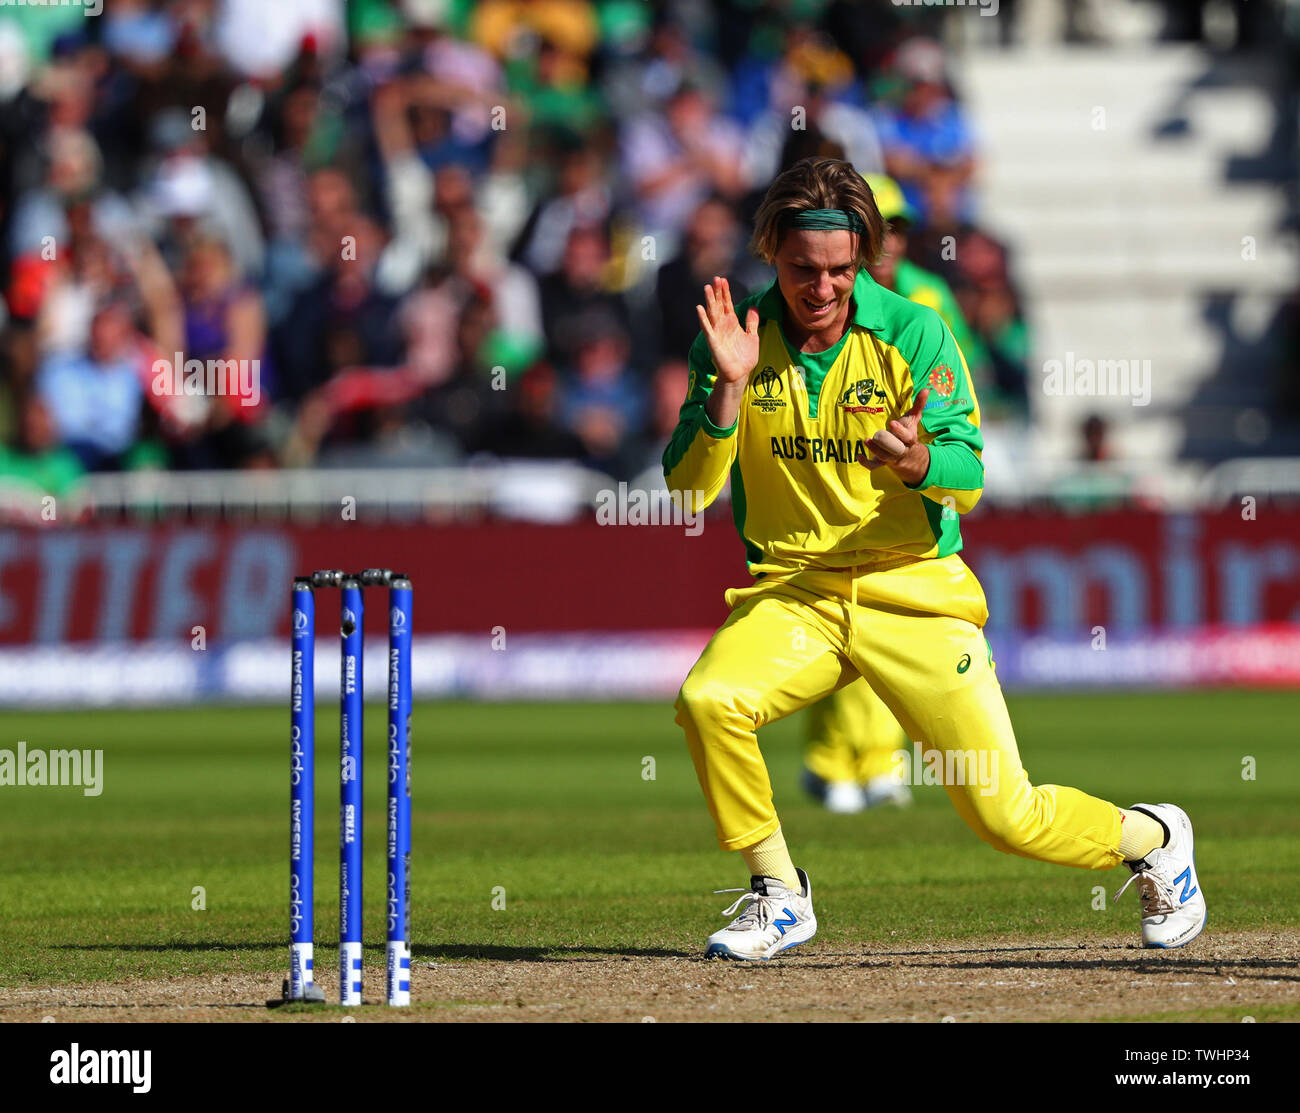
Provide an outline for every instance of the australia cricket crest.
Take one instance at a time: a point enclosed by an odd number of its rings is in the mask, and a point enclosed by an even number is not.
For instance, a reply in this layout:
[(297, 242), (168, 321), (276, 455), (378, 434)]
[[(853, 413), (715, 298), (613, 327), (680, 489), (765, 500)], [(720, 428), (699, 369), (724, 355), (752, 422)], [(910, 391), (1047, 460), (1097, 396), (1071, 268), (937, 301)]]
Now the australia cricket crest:
[(859, 380), (847, 389), (840, 399), (840, 403), (844, 412), (848, 413), (863, 412), (875, 414), (885, 413), (886, 393), (877, 389), (874, 377)]

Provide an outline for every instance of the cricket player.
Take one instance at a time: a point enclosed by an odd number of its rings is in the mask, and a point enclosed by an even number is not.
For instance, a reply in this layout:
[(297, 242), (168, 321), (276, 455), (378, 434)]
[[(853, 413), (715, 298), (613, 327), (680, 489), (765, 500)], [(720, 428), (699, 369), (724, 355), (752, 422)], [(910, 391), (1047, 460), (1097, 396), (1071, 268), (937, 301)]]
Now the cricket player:
[(705, 286), (686, 399), (663, 459), (667, 485), (696, 512), (714, 501), (730, 477), (734, 519), (745, 546), (753, 584), (726, 592), (731, 612), (685, 680), (675, 705), (722, 848), (740, 853), (752, 878), (748, 890), (722, 914), (736, 918), (708, 938), (706, 954), (733, 959), (767, 959), (816, 935), (810, 878), (791, 861), (755, 732), (863, 676), (902, 726), (945, 771), (944, 786), (960, 816), (985, 841), (1004, 852), (1092, 870), (1127, 865), (1140, 892), (1145, 946), (1182, 947), (1203, 929), (1207, 910), (1194, 865), (1192, 828), (1185, 811), (1169, 803), (1121, 808), (1071, 787), (1032, 784), (1023, 765), (982, 627), (988, 616), (983, 590), (960, 556), (959, 517), (977, 502), (983, 483), (978, 403), (961, 352), (937, 313), (880, 287), (864, 268), (880, 253), (885, 226), (867, 184), (851, 165), (835, 159), (804, 159), (774, 180), (755, 216), (753, 251), (776, 268), (776, 281), (734, 307), (725, 276)]

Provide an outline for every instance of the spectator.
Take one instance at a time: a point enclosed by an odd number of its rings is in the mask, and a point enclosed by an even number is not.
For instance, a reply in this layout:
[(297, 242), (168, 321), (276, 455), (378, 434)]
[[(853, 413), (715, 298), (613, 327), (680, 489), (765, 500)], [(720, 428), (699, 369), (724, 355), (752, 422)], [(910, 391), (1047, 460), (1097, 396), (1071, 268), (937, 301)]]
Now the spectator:
[(333, 137), (340, 122), (323, 113), (320, 87), (310, 84), (304, 84), (288, 90), (273, 116), (271, 138), (275, 149), (259, 163), (254, 175), (259, 199), (272, 244), (299, 241), (305, 237), (309, 228), (308, 177), (312, 170), (331, 161), (338, 143)]
[(501, 257), (487, 242), (481, 217), (471, 200), (472, 192), (459, 175), (449, 176), (439, 191), (449, 232), (446, 260), (426, 270), (422, 283), (403, 300), (397, 317), (406, 345), (407, 361), (417, 379), (429, 386), (438, 386), (451, 375), (458, 357), (456, 339), (459, 316), (482, 289), (493, 306), (493, 324), (487, 343), (495, 357), (489, 363), (500, 363), (512, 376), (522, 371), (539, 355), (544, 343), (539, 295), (535, 280), (526, 269)]
[(184, 356), (186, 361), (227, 362), (256, 369), (253, 393), (187, 397), (183, 400), (193, 411), (171, 442), (174, 466), (190, 468), (229, 468), (243, 465), (247, 457), (259, 454), (264, 445), (255, 426), (264, 420), (277, 386), (268, 353), (265, 312), (257, 291), (239, 279), (229, 247), (217, 235), (200, 233), (189, 246), (181, 275), (184, 321)]
[(605, 109), (596, 89), (589, 84), (586, 63), (567, 49), (561, 42), (548, 38), (541, 38), (534, 57), (516, 66), (510, 85), (512, 92), (521, 104), (526, 106), (532, 125), (541, 130), (570, 129), (580, 134), (591, 134), (605, 119)]
[(500, 416), (502, 390), (493, 390), (490, 378), (491, 368), (483, 360), (494, 325), (494, 301), (489, 290), (479, 287), (469, 299), (459, 315), (455, 332), (457, 356), (452, 372), (446, 380), (427, 391), (420, 401), (418, 411), (428, 425), (454, 440), (462, 454), (469, 455), (484, 449), (488, 429), (494, 419)]
[(548, 276), (558, 269), (571, 233), (577, 225), (607, 228), (612, 214), (612, 196), (605, 179), (605, 170), (601, 156), (593, 146), (571, 142), (561, 153), (554, 192), (543, 195), (531, 210), (512, 255), (538, 276)]
[(688, 78), (703, 89), (714, 103), (720, 103), (726, 94), (727, 75), (715, 59), (694, 46), (685, 27), (676, 19), (664, 18), (653, 28), (644, 49), (623, 57), (608, 69), (602, 81), (604, 98), (616, 118), (628, 118), (650, 107), (660, 107)]
[(703, 202), (690, 217), (681, 251), (661, 268), (656, 277), (656, 298), (661, 322), (660, 347), (665, 356), (686, 353), (700, 329), (696, 308), (703, 298), (702, 288), (717, 275), (732, 275), (731, 286), (734, 299), (738, 301), (750, 293), (745, 280), (736, 270), (744, 244), (741, 226), (732, 207), (719, 197), (712, 197)]
[(11, 320), (8, 328), (0, 334), (0, 366), (4, 372), (0, 376), (0, 442), (16, 443), (21, 434), (22, 410), (27, 398), (33, 393), (35, 376), (39, 361), (35, 331), (28, 320)]
[(133, 67), (150, 72), (158, 73), (177, 43), (178, 28), (165, 10), (145, 0), (118, 0), (105, 10), (102, 40), (104, 47)]
[(1095, 413), (1085, 418), (1080, 427), (1081, 438), (1082, 442), (1080, 459), (1086, 462), (1095, 463), (1110, 460), (1111, 454), (1107, 440), (1108, 428), (1103, 418)]
[(51, 416), (59, 442), (71, 450), (88, 471), (117, 470), (125, 465), (127, 455), (137, 441), (144, 398), (145, 359), (140, 339), (132, 327), (130, 310), (120, 301), (111, 301), (98, 308), (92, 321), (87, 352), (54, 354), (38, 368), (37, 389)]
[(545, 323), (549, 359), (562, 366), (573, 366), (582, 337), (582, 330), (597, 318), (625, 332), (630, 332), (631, 324), (627, 306), (619, 295), (608, 288), (606, 278), (610, 265), (609, 247), (604, 231), (597, 227), (577, 226), (570, 232), (559, 271), (542, 280), (540, 288), (542, 318)]
[(63, 497), (71, 492), (84, 472), (81, 460), (76, 453), (58, 443), (57, 434), (48, 406), (38, 396), (28, 396), (20, 406), (17, 432), (9, 443), (0, 444), (0, 485)]
[(447, 263), (452, 273), (469, 283), (484, 285), (492, 291), (498, 327), (513, 342), (528, 350), (540, 347), (544, 338), (539, 295), (536, 280), (526, 269), (509, 261), (496, 251), (485, 234), (484, 222), (475, 205), (466, 201), (441, 209), (448, 226)]
[(157, 159), (137, 197), (137, 208), (144, 216), (151, 234), (160, 244), (165, 258), (173, 269), (178, 268), (193, 227), (204, 224), (217, 229), (231, 248), (241, 274), (258, 278), (263, 272), (265, 245), (253, 197), (232, 166), (209, 151), (207, 129), (195, 129), (187, 112), (178, 108), (162, 112), (155, 118), (150, 132)]
[(640, 442), (639, 469), (649, 474), (654, 485), (659, 486), (662, 479), (662, 462), (663, 446), (667, 443), (678, 423), (681, 407), (687, 395), (689, 379), (689, 367), (684, 359), (668, 359), (655, 368), (650, 377), (648, 418)]
[[(758, 187), (766, 184), (787, 165), (817, 151), (801, 151), (787, 162), (782, 156), (786, 142), (813, 131), (840, 145), (842, 157), (862, 173), (876, 173), (884, 170), (884, 156), (871, 115), (854, 102), (860, 97), (851, 62), (825, 35), (803, 28), (790, 36), (784, 57), (772, 77), (768, 110), (756, 121), (750, 132), (746, 167), (747, 179)], [(796, 119), (800, 127), (791, 127)]]
[[(344, 42), (343, 0), (310, 0), (304, 3), (269, 3), (265, 0), (226, 0), (219, 7), (215, 25), (215, 43), (227, 67), (236, 72), (270, 80), (283, 71), (298, 53), (304, 40), (310, 40), (314, 49), (330, 52), (340, 51)], [(371, 8), (375, 6), (358, 4), (357, 8)]]
[(894, 69), (904, 83), (896, 105), (885, 105), (877, 112), (876, 120), (884, 150), (886, 172), (900, 183), (909, 203), (926, 223), (950, 223), (970, 217), (969, 185), (975, 166), (973, 133), (964, 113), (949, 89), (943, 50), (934, 40), (915, 38), (907, 40), (895, 53)]
[(538, 362), (526, 371), (508, 393), (508, 409), (499, 425), (489, 431), (484, 444), (485, 451), (498, 457), (546, 460), (581, 458), (585, 452), (584, 443), (573, 433), (558, 422), (560, 385), (559, 377), (550, 363)]
[(96, 306), (118, 295), (142, 307), (149, 338), (164, 351), (175, 351), (181, 340), (180, 308), (175, 283), (162, 258), (147, 239), (126, 231), (111, 240), (98, 232), (93, 207), (87, 200), (68, 204), (65, 215), (67, 231), (62, 250), (45, 262), (38, 255), (25, 258), (43, 270), (39, 299), (35, 305), (39, 343), (42, 353), (84, 351), (89, 341), (90, 323)]
[(596, 11), (588, 0), (483, 0), (474, 6), (468, 28), (468, 37), (502, 60), (526, 52), (528, 44), (540, 41), (553, 42), (575, 59), (584, 61), (596, 47), (599, 33)]
[(604, 320), (596, 319), (582, 331), (574, 362), (564, 379), (560, 395), (560, 415), (562, 423), (582, 442), (586, 462), (618, 478), (626, 478), (636, 471), (635, 439), (644, 421), (641, 394), (629, 364), (630, 339), (626, 333)]
[(661, 240), (660, 251), (674, 251), (690, 213), (711, 193), (735, 200), (743, 191), (745, 183), (742, 171), (743, 138), (734, 124), (717, 114), (714, 107), (702, 91), (686, 82), (669, 98), (663, 113), (646, 113), (630, 120), (622, 136), (622, 170), (634, 194), (641, 225), (647, 233)]
[(108, 240), (135, 234), (135, 220), (127, 203), (121, 196), (102, 187), (102, 157), (98, 146), (89, 132), (78, 128), (52, 128), (36, 145), (43, 153), (43, 180), (41, 185), (19, 194), (10, 217), (8, 243), (13, 256), (31, 255), (49, 260), (52, 247), (67, 242), (71, 234), (67, 215), (74, 206), (88, 207), (94, 231)]
[(272, 342), (280, 397), (294, 403), (325, 383), (338, 369), (358, 365), (396, 366), (403, 359), (402, 342), (398, 321), (398, 299), (376, 287), (375, 275), (384, 244), (383, 230), (370, 218), (356, 215), (335, 230), (349, 229), (325, 259), (326, 266), (317, 279), (297, 295), (283, 321), (274, 331)]
[(1279, 308), (1275, 319), (1273, 331), (1277, 338), (1277, 349), (1273, 360), (1277, 385), (1277, 403), (1282, 413), (1293, 421), (1300, 420), (1300, 286), (1293, 289), (1287, 299)]

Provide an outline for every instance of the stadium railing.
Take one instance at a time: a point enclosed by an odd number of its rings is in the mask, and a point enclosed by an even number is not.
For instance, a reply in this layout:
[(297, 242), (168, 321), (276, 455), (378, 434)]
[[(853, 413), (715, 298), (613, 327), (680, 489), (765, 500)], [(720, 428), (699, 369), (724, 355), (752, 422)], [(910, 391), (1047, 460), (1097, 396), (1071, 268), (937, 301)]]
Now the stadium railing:
[[(185, 472), (145, 471), (88, 475), (69, 493), (56, 499), (30, 486), (0, 479), (0, 520), (12, 524), (66, 524), (96, 520), (206, 519), (323, 522), (358, 515), (398, 522), (439, 522), (488, 516), (534, 522), (569, 522), (591, 514), (617, 494), (620, 483), (604, 473), (570, 462), (491, 462), (448, 468), (414, 469), (305, 469)], [(1015, 509), (1039, 505), (1081, 510), (1133, 506), (1170, 511), (1219, 509), (1248, 495), (1262, 501), (1300, 499), (1300, 458), (1241, 458), (1206, 467), (1190, 464), (1150, 472), (1106, 463), (1017, 469), (989, 475), (981, 507)], [(625, 491), (648, 491), (664, 497), (658, 470), (650, 469), (626, 483)]]

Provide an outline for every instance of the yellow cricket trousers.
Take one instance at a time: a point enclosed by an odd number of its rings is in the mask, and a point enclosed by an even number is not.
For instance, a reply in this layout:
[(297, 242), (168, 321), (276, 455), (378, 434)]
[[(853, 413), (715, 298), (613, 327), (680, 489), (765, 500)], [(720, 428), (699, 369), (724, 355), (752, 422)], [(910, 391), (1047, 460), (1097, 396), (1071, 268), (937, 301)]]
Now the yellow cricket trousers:
[(946, 791), (963, 820), (986, 842), (1004, 852), (1083, 868), (1104, 869), (1119, 865), (1120, 812), (1115, 806), (1070, 787), (1031, 784), (1023, 766), (988, 646), (981, 632), (988, 611), (981, 586), (959, 555), (876, 569), (807, 569), (764, 576), (752, 586), (726, 592), (730, 616), (712, 638), (685, 681), (676, 702), (677, 722), (684, 728), (695, 768), (724, 850), (739, 850), (760, 841), (779, 828), (769, 776), (757, 740), (756, 731), (863, 676), (912, 739), (924, 747), (924, 759), (941, 761)]

